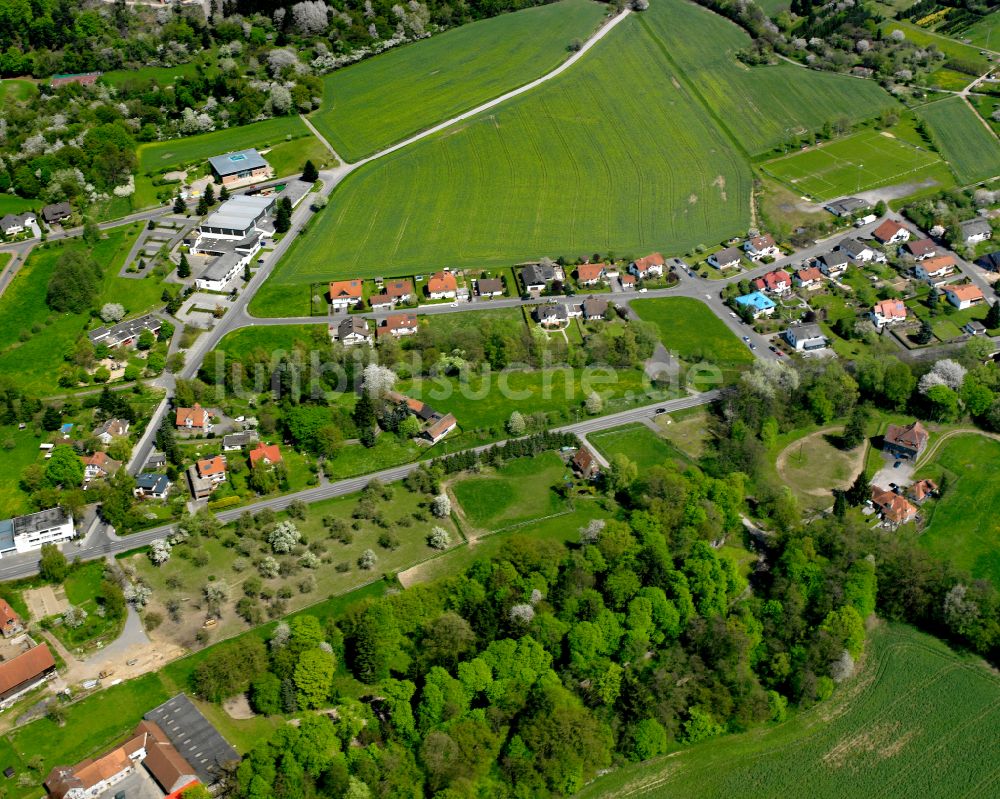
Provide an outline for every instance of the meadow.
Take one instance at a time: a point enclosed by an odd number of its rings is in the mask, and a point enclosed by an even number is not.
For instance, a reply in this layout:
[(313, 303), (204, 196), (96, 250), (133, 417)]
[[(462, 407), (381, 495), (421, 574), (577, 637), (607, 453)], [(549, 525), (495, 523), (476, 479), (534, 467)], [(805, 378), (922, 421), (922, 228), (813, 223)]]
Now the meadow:
[(875, 82), (807, 69), (786, 63), (768, 66), (748, 67), (737, 60), (734, 54), (751, 43), (747, 34), (730, 21), (686, 0), (659, 0), (641, 15), (642, 25), (660, 40), (671, 61), (718, 119), (731, 136), (752, 155), (763, 153), (789, 140), (793, 135), (820, 130), (826, 124), (845, 120), (851, 123), (877, 117), (883, 110), (900, 108), (899, 104)]
[(578, 794), (579, 799), (669, 798), (708, 799), (725, 796), (752, 796), (756, 799), (781, 799), (803, 796), (819, 799), (886, 796), (983, 797), (994, 795), (1000, 773), (997, 731), (1000, 720), (1000, 679), (977, 661), (955, 652), (935, 639), (904, 626), (882, 625), (871, 634), (867, 654), (857, 677), (839, 687), (831, 699), (795, 715), (784, 723), (697, 745), (602, 776)]
[(952, 437), (943, 442), (930, 463), (920, 469), (917, 476), (929, 476), (939, 481), (946, 475), (947, 483), (944, 495), (930, 506), (930, 522), (919, 540), (930, 551), (950, 561), (956, 566), (972, 573), (974, 577), (992, 580), (1000, 588), (1000, 487), (997, 483), (994, 465), (1000, 461), (1000, 442), (974, 433)]
[(532, 458), (521, 458), (510, 461), (492, 473), (483, 476), (460, 478), (450, 488), (461, 507), (465, 517), (473, 527), (493, 532), (569, 511), (566, 500), (557, 495), (553, 489), (569, 471), (561, 457), (553, 452), (547, 452)]
[(144, 81), (151, 80), (162, 86), (171, 85), (175, 82), (177, 78), (194, 76), (198, 73), (196, 60), (170, 67), (158, 67), (146, 66), (139, 69), (123, 69), (110, 71), (102, 73), (102, 79), (116, 87), (120, 87), (129, 81)]
[(0, 216), (10, 213), (17, 213), (36, 208), (40, 208), (42, 204), (39, 200), (22, 198), (15, 195), (5, 194), (0, 194)]
[(578, 65), (537, 89), (498, 108), (359, 169), (338, 186), (326, 211), (310, 226), (293, 262), (285, 258), (269, 283), (299, 284), (339, 277), (410, 274), (438, 268), (508, 264), (536, 257), (613, 251), (618, 254), (684, 250), (703, 242), (714, 242), (744, 230), (749, 220), (750, 169), (708, 119), (692, 94), (666, 78), (672, 71), (658, 45), (631, 16), (609, 33)]
[(311, 121), (342, 157), (353, 162), (545, 74), (569, 56), (568, 47), (574, 39), (586, 39), (606, 14), (607, 8), (591, 0), (565, 0), (460, 26), (428, 39), (402, 46), (332, 73), (324, 79), (324, 101), (322, 107), (311, 115)]
[(644, 424), (634, 424), (588, 434), (588, 441), (606, 458), (610, 460), (612, 456), (619, 454), (625, 455), (637, 466), (641, 474), (653, 466), (662, 466), (674, 459), (683, 463), (687, 458)]
[(6, 519), (18, 514), (29, 512), (31, 509), (27, 494), (22, 491), (19, 485), (22, 473), (27, 466), (36, 462), (42, 462), (42, 454), (38, 446), (44, 440), (29, 429), (19, 430), (16, 425), (0, 426), (0, 437), (4, 450), (4, 468), (0, 470), (0, 519)]
[(820, 201), (876, 187), (914, 181), (948, 174), (941, 160), (936, 154), (900, 139), (874, 131), (867, 130), (765, 162), (762, 166), (764, 172), (792, 187), (800, 194)]
[(960, 38), (968, 40), (977, 47), (997, 49), (1000, 45), (1000, 11), (995, 11), (983, 17), (975, 23), (959, 33)]
[(736, 370), (743, 368), (754, 361), (752, 353), (704, 303), (692, 298), (677, 297), (657, 299), (642, 299), (633, 301), (632, 307), (642, 320), (654, 324), (659, 332), (661, 342), (667, 350), (689, 364), (705, 361), (719, 366), (727, 377), (732, 379)]
[[(882, 23), (882, 30), (887, 36), (892, 31), (898, 29), (904, 32), (907, 40), (921, 47), (934, 47), (948, 58), (965, 62), (975, 65), (981, 75), (990, 69), (991, 64), (984, 55), (980, 55), (980, 47), (966, 44), (952, 38), (920, 27), (906, 20), (892, 19)], [(967, 83), (973, 81), (973, 76), (969, 76)]]
[(0, 81), (0, 100), (10, 97), (16, 100), (23, 100), (29, 98), (33, 93), (37, 93), (37, 85), (32, 81), (24, 79), (5, 79)]
[(928, 124), (934, 143), (951, 165), (960, 182), (967, 184), (1000, 175), (1000, 141), (965, 101), (957, 97), (952, 97), (919, 107), (915, 113)]
[(90, 247), (78, 239), (48, 243), (35, 248), (0, 300), (0, 373), (18, 376), (19, 386), (32, 394), (45, 396), (60, 392), (57, 382), (62, 357), (87, 328), (93, 327), (89, 314), (58, 314), (49, 310), (45, 301), (48, 282), (63, 251), (76, 248), (90, 249), (95, 260), (105, 268), (101, 292), (95, 303), (96, 309), (106, 302), (121, 302), (130, 316), (151, 310), (160, 300), (163, 284), (153, 275), (140, 279), (119, 278), (118, 272), (141, 227), (137, 224), (107, 230), (102, 240)]

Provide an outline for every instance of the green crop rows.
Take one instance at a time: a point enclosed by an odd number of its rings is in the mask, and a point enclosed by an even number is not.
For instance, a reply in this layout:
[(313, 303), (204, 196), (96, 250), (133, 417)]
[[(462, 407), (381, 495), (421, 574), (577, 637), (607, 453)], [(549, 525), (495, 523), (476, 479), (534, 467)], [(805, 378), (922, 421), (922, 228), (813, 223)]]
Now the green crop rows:
[(933, 139), (944, 156), (951, 164), (960, 182), (966, 184), (1000, 175), (1000, 142), (962, 98), (952, 97), (918, 108), (917, 113), (928, 124)]

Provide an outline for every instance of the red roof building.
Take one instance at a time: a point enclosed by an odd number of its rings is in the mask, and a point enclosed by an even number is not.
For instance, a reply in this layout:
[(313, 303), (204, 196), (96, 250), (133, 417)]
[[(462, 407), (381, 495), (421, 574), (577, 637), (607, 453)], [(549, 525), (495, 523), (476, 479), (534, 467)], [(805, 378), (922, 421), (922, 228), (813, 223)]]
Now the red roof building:
[(46, 644), (40, 644), (0, 664), (0, 704), (6, 703), (41, 683), (56, 671), (56, 666), (52, 655)]
[(197, 430), (208, 431), (211, 427), (211, 414), (196, 402), (192, 408), (188, 408), (180, 407), (176, 409), (176, 415), (175, 424), (178, 429)]
[(918, 509), (903, 497), (891, 491), (871, 486), (871, 500), (872, 504), (886, 522), (896, 525), (906, 524), (916, 518)]
[(274, 465), (282, 461), (282, 456), (278, 445), (267, 445), (260, 441), (256, 448), (250, 451), (249, 456), (251, 466), (255, 466), (259, 463), (263, 463), (266, 466)]
[(578, 281), (584, 285), (592, 285), (600, 281), (604, 275), (607, 264), (601, 263), (592, 264), (588, 263), (579, 265), (576, 270)]
[(427, 290), (430, 297), (434, 299), (450, 296), (451, 297), (455, 296), (457, 292), (457, 280), (454, 274), (449, 271), (440, 271), (431, 276), (427, 283)]
[(418, 328), (418, 324), (417, 315), (410, 313), (394, 314), (381, 321), (376, 328), (376, 334), (380, 339), (384, 336), (398, 337), (417, 334)]
[(759, 290), (780, 294), (791, 290), (791, 276), (784, 270), (777, 270), (768, 273), (754, 281), (755, 287)]
[(795, 274), (795, 282), (799, 285), (805, 287), (813, 285), (823, 279), (823, 274), (819, 268), (815, 267), (809, 267), (798, 270)]
[(209, 458), (198, 460), (196, 465), (199, 476), (204, 479), (221, 480), (225, 479), (227, 468), (227, 461), (225, 456), (221, 455), (217, 455)]
[(901, 224), (893, 220), (886, 220), (873, 231), (873, 237), (882, 244), (906, 241), (910, 238), (910, 231)]
[(9, 637), (23, 631), (23, 626), (19, 617), (8, 602), (0, 597), (0, 631), (4, 637)]

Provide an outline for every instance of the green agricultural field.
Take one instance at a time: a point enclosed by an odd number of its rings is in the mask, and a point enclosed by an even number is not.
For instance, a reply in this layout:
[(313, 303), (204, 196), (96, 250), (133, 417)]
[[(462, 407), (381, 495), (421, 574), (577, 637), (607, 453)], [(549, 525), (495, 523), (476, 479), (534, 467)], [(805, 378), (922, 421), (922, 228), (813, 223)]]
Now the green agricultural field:
[(315, 325), (286, 325), (247, 327), (229, 333), (220, 341), (213, 353), (206, 360), (207, 364), (216, 352), (223, 352), (238, 360), (242, 360), (255, 351), (263, 350), (269, 353), (280, 351), (289, 352), (298, 346), (304, 346), (328, 351), (331, 344), (326, 324)]
[(8, 194), (0, 194), (0, 215), (5, 215), (9, 213), (18, 213), (35, 208), (40, 208), (42, 204), (39, 200), (31, 200)]
[(632, 307), (642, 320), (653, 323), (658, 329), (661, 341), (666, 349), (689, 364), (703, 361), (719, 366), (727, 378), (733, 378), (735, 370), (741, 369), (755, 360), (751, 352), (706, 305), (696, 299), (679, 297), (658, 299), (642, 299), (633, 301)]
[(537, 256), (615, 251), (619, 254), (685, 250), (701, 242), (713, 242), (744, 230), (749, 221), (750, 170), (688, 92), (665, 78), (672, 72), (659, 45), (632, 16), (609, 33), (579, 64), (541, 87), (494, 110), (359, 169), (338, 186), (326, 211), (311, 225), (293, 259), (284, 259), (271, 281), (280, 284), (303, 284), (340, 277), (409, 274), (438, 268), (511, 264)]
[(344, 159), (357, 160), (525, 83), (551, 70), (569, 55), (568, 46), (574, 39), (586, 39), (607, 12), (607, 7), (590, 0), (566, 0), (465, 25), (333, 72), (325, 78), (323, 106), (310, 119)]
[(871, 797), (882, 796), (985, 797), (993, 795), (1000, 774), (997, 730), (1000, 726), (1000, 679), (978, 661), (958, 654), (939, 641), (907, 627), (881, 626), (871, 634), (867, 656), (856, 679), (840, 687), (831, 699), (792, 717), (782, 724), (696, 745), (601, 777), (578, 794), (579, 799), (673, 799), (714, 799), (725, 796), (750, 796), (760, 799)]
[(626, 455), (639, 469), (641, 475), (651, 466), (662, 466), (672, 460), (685, 461), (686, 457), (644, 424), (633, 424), (587, 435), (588, 441), (608, 459), (617, 454)]
[(765, 152), (789, 140), (793, 135), (819, 130), (826, 124), (846, 120), (851, 123), (878, 117), (883, 110), (900, 108), (899, 104), (875, 82), (811, 70), (789, 64), (748, 68), (736, 59), (735, 53), (751, 44), (749, 36), (730, 21), (686, 0), (657, 0), (641, 18), (644, 26), (658, 37), (675, 68), (682, 70), (683, 78), (718, 117), (719, 122), (751, 155)]
[[(903, 31), (907, 40), (921, 47), (934, 47), (942, 53), (949, 59), (953, 59), (975, 65), (981, 75), (986, 73), (992, 66), (985, 56), (980, 54), (979, 46), (968, 45), (947, 36), (927, 30), (905, 20), (891, 19), (882, 23), (882, 30), (887, 36), (892, 31), (898, 29)], [(968, 82), (973, 81), (971, 75)]]
[(963, 39), (968, 39), (973, 46), (996, 50), (1000, 47), (1000, 11), (994, 11), (959, 33), (958, 36)]
[(1000, 462), (1000, 443), (978, 434), (968, 434), (950, 438), (943, 443), (930, 464), (920, 470), (919, 476), (930, 476), (936, 479), (947, 476), (945, 494), (930, 506), (930, 524), (918, 540), (930, 550), (979, 578), (990, 579), (1000, 588), (1000, 486), (996, 480), (995, 464)]
[(452, 485), (451, 489), (469, 523), (480, 530), (495, 531), (522, 525), (570, 510), (567, 501), (555, 493), (554, 488), (570, 471), (557, 453), (547, 452), (532, 458), (519, 458), (506, 463), (492, 474), (481, 477), (461, 478)]
[[(45, 396), (61, 392), (56, 383), (63, 354), (69, 351), (78, 337), (92, 326), (87, 314), (56, 314), (48, 309), (45, 299), (48, 282), (64, 249), (86, 247), (80, 238), (65, 242), (55, 242), (36, 247), (0, 300), (0, 373), (17, 376), (21, 387), (34, 394)], [(151, 310), (159, 303), (163, 284), (153, 276), (140, 279), (119, 278), (117, 274), (139, 230), (139, 224), (106, 230), (105, 237), (92, 248), (93, 257), (104, 266), (104, 279), (101, 293), (94, 306), (98, 308), (105, 302), (121, 302), (130, 316)]]
[(863, 131), (855, 134), (774, 159), (763, 164), (762, 169), (768, 174), (782, 181), (803, 195), (819, 201), (876, 187), (921, 180), (930, 176), (945, 181), (948, 172), (940, 158), (934, 153), (897, 138), (874, 131)]
[(967, 184), (1000, 175), (1000, 141), (977, 114), (961, 98), (952, 97), (918, 108), (917, 113), (928, 125), (933, 140), (944, 156), (950, 163), (961, 183)]

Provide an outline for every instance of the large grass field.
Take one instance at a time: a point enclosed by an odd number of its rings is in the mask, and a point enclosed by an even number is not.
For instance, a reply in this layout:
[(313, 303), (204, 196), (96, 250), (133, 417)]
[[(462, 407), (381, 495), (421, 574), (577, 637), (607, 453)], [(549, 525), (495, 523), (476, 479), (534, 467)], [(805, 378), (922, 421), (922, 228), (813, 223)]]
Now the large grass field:
[(43, 461), (43, 455), (38, 446), (44, 439), (36, 437), (32, 430), (18, 430), (16, 425), (0, 426), (0, 443), (3, 447), (4, 457), (4, 465), (0, 472), (0, 519), (7, 519), (14, 515), (25, 513), (31, 510), (27, 495), (18, 486), (23, 471), (29, 464)]
[(797, 715), (779, 725), (705, 743), (611, 773), (595, 781), (578, 795), (579, 799), (674, 799), (715, 799), (727, 796), (761, 799), (871, 797), (994, 797), (1000, 775), (1000, 679), (979, 662), (955, 653), (939, 641), (903, 626), (882, 626), (872, 634), (867, 655), (856, 678), (840, 687), (831, 699)]
[(927, 123), (934, 141), (944, 156), (948, 160), (960, 182), (966, 184), (1000, 175), (1000, 141), (965, 101), (957, 97), (951, 97), (919, 108), (916, 113)]
[(677, 297), (671, 298), (634, 300), (632, 306), (641, 319), (654, 324), (659, 331), (661, 341), (666, 349), (689, 364), (703, 361), (719, 366), (723, 371), (724, 376), (732, 376), (733, 371), (745, 367), (753, 361), (753, 355), (749, 350), (704, 303), (692, 298)]
[(738, 61), (734, 54), (751, 43), (747, 34), (730, 21), (686, 0), (656, 0), (641, 16), (643, 22), (662, 42), (672, 61), (735, 138), (752, 154), (764, 153), (790, 139), (793, 135), (821, 129), (825, 123), (846, 120), (852, 123), (876, 117), (885, 109), (899, 109), (899, 104), (875, 82), (806, 69), (788, 63), (750, 68)]
[(555, 79), (497, 109), (370, 164), (349, 176), (332, 195), (330, 207), (311, 225), (292, 259), (284, 259), (271, 281), (281, 284), (305, 283), (338, 277), (406, 274), (440, 268), (508, 264), (535, 257), (614, 251), (618, 255), (681, 250), (742, 232), (749, 222), (750, 170), (688, 91), (669, 80), (671, 69), (659, 45), (632, 16), (609, 33), (582, 61)]
[[(17, 376), (20, 387), (37, 395), (46, 396), (62, 392), (56, 383), (63, 356), (90, 325), (88, 314), (57, 314), (49, 310), (45, 301), (48, 282), (63, 251), (68, 248), (88, 247), (80, 238), (37, 246), (0, 300), (0, 373)], [(104, 238), (91, 248), (93, 256), (105, 269), (101, 293), (95, 304), (96, 309), (106, 302), (122, 302), (129, 316), (150, 310), (160, 302), (162, 283), (153, 276), (140, 279), (119, 278), (117, 274), (139, 230), (139, 224), (106, 230)]]
[(845, 451), (838, 446), (837, 437), (841, 429), (815, 432), (791, 443), (778, 454), (776, 469), (783, 483), (793, 491), (804, 507), (822, 509), (831, 507), (833, 500), (833, 489), (846, 489), (864, 467), (865, 447), (859, 446), (853, 450)]
[(996, 50), (1000, 47), (1000, 11), (994, 11), (964, 30), (958, 35), (963, 39), (969, 39), (974, 46)]
[(762, 165), (764, 171), (793, 188), (800, 194), (816, 200), (826, 200), (867, 189), (935, 177), (947, 172), (940, 158), (934, 153), (900, 139), (869, 130), (854, 134), (768, 161)]
[[(908, 41), (925, 48), (934, 47), (948, 58), (975, 64), (982, 75), (990, 69), (991, 64), (984, 55), (980, 55), (980, 47), (963, 43), (954, 38), (922, 28), (909, 21), (897, 19), (889, 19), (882, 24), (882, 30), (887, 35), (897, 29), (903, 31)], [(973, 81), (973, 76), (969, 76), (967, 83)]]
[(1000, 588), (1000, 488), (996, 476), (996, 464), (1000, 462), (1000, 442), (974, 433), (953, 437), (944, 442), (930, 463), (917, 474), (940, 479), (943, 474), (948, 478), (944, 495), (932, 505), (930, 522), (919, 541), (930, 550), (979, 578), (990, 579)]
[(452, 490), (470, 524), (479, 529), (491, 532), (520, 525), (567, 511), (569, 507), (566, 501), (554, 492), (553, 487), (570, 471), (557, 453), (547, 452), (532, 458), (519, 458), (506, 463), (493, 474), (459, 479), (452, 485)]
[(5, 79), (0, 82), (0, 101), (9, 98), (16, 100), (23, 100), (29, 98), (32, 94), (36, 94), (38, 90), (35, 83), (31, 81), (22, 79)]
[(617, 454), (625, 454), (638, 468), (641, 475), (651, 466), (662, 466), (672, 460), (685, 461), (685, 456), (644, 424), (633, 424), (587, 435), (588, 441), (608, 459)]
[(37, 200), (31, 200), (8, 194), (0, 194), (0, 215), (5, 215), (9, 213), (17, 213), (34, 208), (40, 207), (42, 203)]
[(197, 73), (197, 62), (192, 61), (171, 67), (155, 67), (147, 66), (140, 69), (123, 69), (106, 72), (102, 74), (102, 79), (116, 87), (120, 87), (130, 81), (139, 81), (152, 80), (162, 86), (172, 85), (178, 77), (194, 77)]
[(568, 47), (574, 39), (586, 39), (607, 12), (606, 7), (591, 0), (566, 0), (464, 25), (428, 39), (401, 47), (330, 74), (325, 79), (323, 105), (310, 119), (341, 156), (353, 162), (525, 83), (551, 70), (569, 55)]

